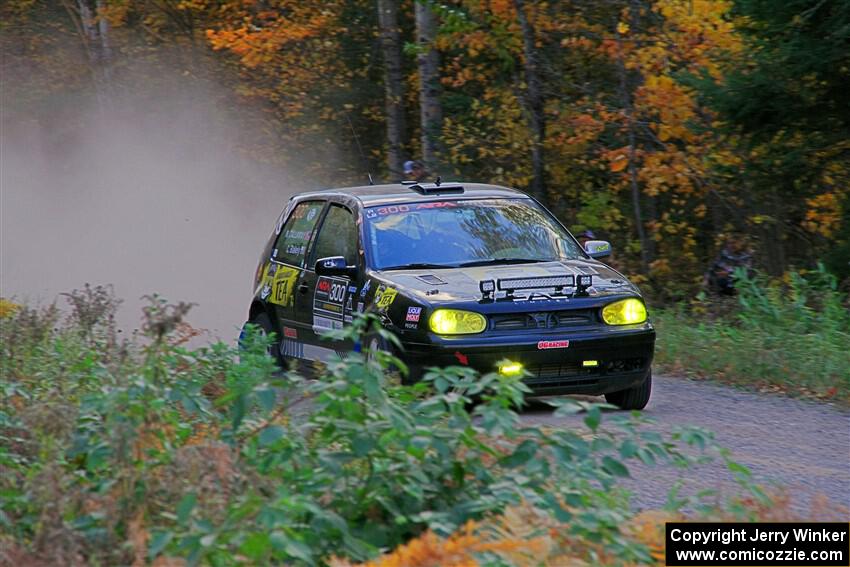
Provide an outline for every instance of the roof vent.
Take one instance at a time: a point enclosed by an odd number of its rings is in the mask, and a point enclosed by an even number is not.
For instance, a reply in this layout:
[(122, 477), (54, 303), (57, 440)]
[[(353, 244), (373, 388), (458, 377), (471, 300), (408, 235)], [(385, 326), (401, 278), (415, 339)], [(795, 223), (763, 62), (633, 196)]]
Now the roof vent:
[(453, 193), (463, 193), (465, 188), (461, 185), (456, 183), (443, 183), (439, 182), (433, 183), (418, 183), (408, 186), (413, 190), (423, 195), (428, 194)]

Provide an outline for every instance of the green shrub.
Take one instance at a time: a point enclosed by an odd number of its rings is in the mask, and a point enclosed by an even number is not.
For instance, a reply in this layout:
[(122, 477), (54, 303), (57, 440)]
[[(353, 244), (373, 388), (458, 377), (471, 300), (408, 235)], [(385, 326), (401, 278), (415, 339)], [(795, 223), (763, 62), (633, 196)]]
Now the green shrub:
[[(528, 390), (519, 379), (492, 374), (479, 376), (464, 367), (433, 370), (416, 387), (400, 387), (387, 377), (386, 367), (400, 362), (384, 356), (370, 362), (358, 354), (329, 364), (322, 379), (308, 382), (293, 371), (279, 371), (266, 353), (267, 343), (258, 333), (249, 332), (240, 349), (219, 343), (191, 351), (176, 343), (187, 305), (170, 306), (156, 296), (145, 311), (147, 337), (142, 343), (118, 342), (111, 320), (115, 305), (98, 293), (78, 296), (74, 308), (92, 316), (74, 315), (54, 329), (59, 316), (52, 307), (40, 312), (25, 308), (0, 321), (4, 406), (0, 412), (0, 529), (0, 536), (23, 562), (124, 564), (164, 555), (185, 557), (190, 563), (323, 564), (331, 554), (361, 560), (393, 548), (428, 529), (447, 536), (471, 519), (494, 515), (513, 505), (533, 506), (561, 522), (573, 537), (594, 541), (622, 561), (650, 561), (646, 548), (621, 534), (620, 527), (630, 514), (626, 494), (616, 486), (617, 479), (628, 475), (627, 461), (687, 463), (675, 441), (704, 446), (709, 436), (695, 429), (667, 438), (639, 430), (628, 416), (610, 428), (600, 428), (603, 406), (567, 400), (556, 401), (556, 414), (584, 411), (587, 430), (549, 429), (522, 423), (515, 410)], [(355, 338), (376, 330), (376, 319), (366, 315), (344, 332)]]
[(659, 330), (656, 361), (666, 368), (720, 378), (740, 383), (760, 386), (769, 385), (796, 393), (845, 401), (850, 401), (850, 313), (847, 306), (847, 297), (838, 290), (835, 278), (820, 266), (816, 271), (805, 273), (791, 273), (784, 281), (772, 282), (760, 274), (750, 278), (743, 272), (738, 274), (736, 307), (720, 317), (709, 318), (702, 303), (698, 303), (695, 310), (660, 310), (653, 315)]

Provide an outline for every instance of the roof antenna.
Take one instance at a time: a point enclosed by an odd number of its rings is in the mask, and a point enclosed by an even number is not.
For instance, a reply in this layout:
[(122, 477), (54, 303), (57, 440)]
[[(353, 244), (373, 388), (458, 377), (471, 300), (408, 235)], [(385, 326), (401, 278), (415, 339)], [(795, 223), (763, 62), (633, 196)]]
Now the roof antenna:
[(436, 177), (435, 184), (438, 188), (441, 184), (441, 176), (437, 175), (439, 176)]
[(374, 185), (374, 182), (372, 178), (371, 174), (368, 170), (368, 162), (363, 151), (359, 138), (356, 132), (347, 109), (343, 106), (347, 120), (353, 135), (355, 141), (359, 151), (369, 181), (369, 185)]

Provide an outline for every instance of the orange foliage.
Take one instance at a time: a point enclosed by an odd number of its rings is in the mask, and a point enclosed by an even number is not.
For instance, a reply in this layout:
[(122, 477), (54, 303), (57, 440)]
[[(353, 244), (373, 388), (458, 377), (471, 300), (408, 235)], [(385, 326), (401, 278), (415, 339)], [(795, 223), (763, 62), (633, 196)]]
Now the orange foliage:
[[(360, 567), (476, 567), (480, 565), (475, 555), (489, 552), (507, 555), (516, 558), (532, 558), (541, 553), (544, 545), (542, 538), (522, 539), (489, 539), (477, 530), (478, 526), (475, 522), (470, 521), (460, 530), (447, 538), (441, 538), (430, 531), (397, 548), (392, 552), (377, 559), (360, 565)], [(353, 567), (350, 563), (334, 558), (329, 564), (333, 567)]]

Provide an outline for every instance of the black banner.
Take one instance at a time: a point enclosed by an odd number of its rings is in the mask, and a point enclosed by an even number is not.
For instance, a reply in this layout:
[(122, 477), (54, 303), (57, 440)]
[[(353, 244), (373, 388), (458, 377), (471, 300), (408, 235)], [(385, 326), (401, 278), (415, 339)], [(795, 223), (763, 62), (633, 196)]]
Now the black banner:
[(676, 566), (850, 566), (850, 523), (831, 523), (801, 522), (797, 523), (666, 523), (666, 565)]

